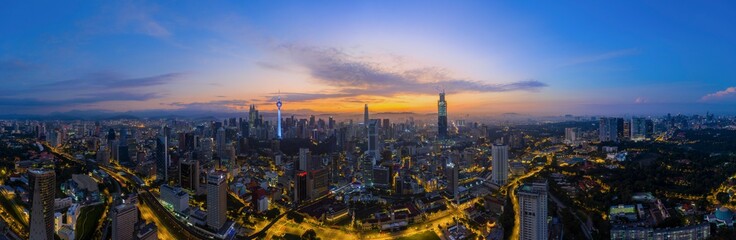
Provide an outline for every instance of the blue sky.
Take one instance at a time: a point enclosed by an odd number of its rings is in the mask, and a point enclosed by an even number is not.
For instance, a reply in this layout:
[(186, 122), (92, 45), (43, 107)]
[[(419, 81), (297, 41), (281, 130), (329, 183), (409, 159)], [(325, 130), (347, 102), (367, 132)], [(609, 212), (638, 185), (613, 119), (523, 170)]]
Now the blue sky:
[(378, 111), (432, 112), (436, 110), (436, 88), (447, 90), (450, 113), (495, 114), (509, 112), (536, 114), (627, 114), (702, 113), (707, 110), (732, 114), (736, 111), (736, 33), (736, 5), (732, 2), (679, 3), (650, 1), (583, 2), (401, 1), (318, 1), (146, 2), (142, 1), (60, 2), (7, 2), (0, 13), (0, 112), (31, 114), (77, 110), (105, 110), (116, 111), (168, 109), (239, 111), (249, 104), (259, 104), (265, 111), (273, 108), (272, 98), (280, 93), (287, 111), (360, 112), (365, 102)]

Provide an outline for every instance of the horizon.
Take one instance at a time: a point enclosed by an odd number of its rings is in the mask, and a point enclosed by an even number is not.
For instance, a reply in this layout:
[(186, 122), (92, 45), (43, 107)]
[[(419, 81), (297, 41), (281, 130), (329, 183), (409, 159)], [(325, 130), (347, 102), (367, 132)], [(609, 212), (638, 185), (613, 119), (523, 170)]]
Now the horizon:
[(451, 120), (460, 115), (490, 116), (511, 113), (533, 116), (566, 115), (625, 115), (702, 114), (709, 112), (723, 115), (736, 114), (735, 62), (736, 34), (727, 27), (736, 23), (735, 6), (731, 3), (658, 5), (634, 2), (577, 4), (571, 3), (545, 4), (467, 2), (455, 3), (436, 1), (427, 2), (287, 3), (261, 2), (208, 4), (189, 2), (174, 6), (147, 2), (94, 2), (73, 8), (62, 3), (46, 2), (47, 8), (38, 8), (32, 3), (12, 3), (0, 12), (1, 30), (7, 38), (0, 40), (0, 78), (2, 82), (0, 109), (4, 115), (44, 116), (49, 114), (91, 111), (128, 112), (167, 111), (228, 113), (246, 111), (249, 104), (257, 104), (262, 111), (275, 111), (275, 97), (282, 96), (284, 112), (339, 114), (361, 114), (363, 104), (370, 104), (372, 112), (410, 112), (421, 114), (436, 112), (438, 91), (447, 91), (448, 112)]

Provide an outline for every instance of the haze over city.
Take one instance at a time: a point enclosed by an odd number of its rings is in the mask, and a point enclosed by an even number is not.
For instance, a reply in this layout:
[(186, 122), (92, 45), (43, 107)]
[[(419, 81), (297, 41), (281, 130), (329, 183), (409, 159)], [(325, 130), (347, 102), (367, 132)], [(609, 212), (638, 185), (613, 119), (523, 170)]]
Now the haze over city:
[(183, 2), (175, 4), (140, 1), (107, 1), (72, 5), (64, 2), (9, 2), (1, 10), (0, 68), (0, 110), (5, 114), (43, 115), (54, 112), (101, 110), (117, 112), (156, 110), (183, 110), (224, 112), (241, 111), (255, 103), (266, 111), (274, 111), (274, 96), (282, 96), (285, 112), (303, 113), (360, 114), (362, 104), (369, 103), (378, 112), (432, 113), (438, 89), (445, 89), (455, 114), (492, 115), (511, 113), (535, 115), (584, 114), (649, 114), (702, 112), (733, 113), (736, 53), (736, 33), (729, 28), (736, 23), (733, 3), (715, 2), (709, 4), (620, 2), (612, 3), (583, 3), (571, 2), (537, 3), (471, 1), (456, 2), (444, 1), (283, 2), (263, 1), (233, 2)]

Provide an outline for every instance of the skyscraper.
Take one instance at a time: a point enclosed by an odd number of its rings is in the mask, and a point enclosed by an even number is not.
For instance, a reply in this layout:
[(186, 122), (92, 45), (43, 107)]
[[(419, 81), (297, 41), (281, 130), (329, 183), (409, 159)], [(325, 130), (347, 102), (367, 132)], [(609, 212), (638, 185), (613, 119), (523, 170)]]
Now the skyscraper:
[(30, 239), (35, 240), (54, 239), (54, 212), (55, 190), (56, 184), (55, 179), (55, 172), (52, 170), (36, 169), (28, 170), (30, 193), (31, 191), (30, 204), (31, 202), (30, 217)]
[(606, 141), (612, 141), (616, 142), (623, 137), (623, 122), (624, 122), (622, 118), (601, 118), (599, 121), (599, 140), (603, 142)]
[(368, 124), (367, 141), (367, 154), (371, 161), (373, 166), (375, 166), (379, 157), (379, 136), (378, 132), (379, 128), (379, 119), (370, 119)]
[(199, 161), (195, 160), (187, 160), (185, 161), (181, 161), (181, 165), (179, 168), (180, 174), (180, 178), (179, 182), (182, 188), (186, 189), (194, 193), (198, 192), (199, 186), (199, 176), (200, 172), (199, 165)]
[(226, 133), (224, 128), (221, 127), (217, 130), (215, 138), (217, 153), (220, 158), (226, 158), (225, 154), (226, 144)]
[(138, 214), (137, 207), (132, 204), (122, 204), (113, 208), (111, 216), (112, 220), (112, 240), (133, 240), (134, 236), (135, 226), (138, 221)]
[(492, 182), (493, 182), (499, 185), (504, 185), (507, 183), (508, 175), (508, 146), (504, 145), (494, 144), (492, 147)]
[(572, 127), (570, 128), (565, 128), (565, 143), (571, 145), (577, 144), (580, 133), (580, 129), (578, 128)]
[(120, 135), (117, 154), (116, 159), (117, 159), (119, 164), (130, 164), (130, 159), (128, 142), (127, 137), (127, 129), (123, 128), (120, 131)]
[(456, 164), (451, 162), (446, 165), (447, 183), (448, 181), (447, 189), (450, 194), (451, 194), (454, 201), (458, 201), (459, 196), (459, 190), (458, 192), (459, 184), (459, 171), (458, 166), (455, 165)]
[(364, 106), (364, 124), (366, 127), (366, 129), (368, 124), (369, 118), (368, 106), (366, 103)]
[(203, 163), (208, 163), (212, 161), (213, 155), (213, 139), (209, 137), (207, 137), (201, 139), (200, 148), (201, 156)]
[(307, 183), (308, 182), (307, 177), (307, 172), (305, 171), (299, 170), (295, 172), (293, 198), (293, 202), (297, 203), (303, 201), (307, 200), (308, 196)]
[(278, 139), (282, 139), (282, 131), (281, 120), (282, 122), (281, 116), (281, 112), (282, 102), (280, 97), (279, 95), (276, 105), (278, 109), (277, 124), (278, 122), (277, 129), (277, 135)]
[(647, 136), (647, 130), (646, 119), (644, 118), (638, 117), (634, 117), (631, 119), (630, 128), (630, 136), (631, 140), (636, 141), (638, 141), (645, 140)]
[(224, 173), (215, 171), (208, 174), (207, 189), (207, 225), (215, 230), (219, 230), (224, 225), (227, 218), (226, 214), (227, 206), (226, 197), (227, 185)]
[(438, 108), (438, 138), (442, 139), (446, 139), (448, 134), (447, 131), (447, 104), (445, 100), (445, 94), (444, 89), (443, 91), (439, 93)]
[(547, 182), (545, 181), (528, 183), (520, 186), (517, 193), (518, 197), (520, 213), (520, 240), (544, 240), (548, 239), (547, 208)]
[(162, 134), (157, 138), (156, 145), (156, 164), (157, 176), (165, 182), (169, 181), (168, 171), (169, 167), (169, 158), (167, 142), (167, 137)]
[(299, 164), (298, 169), (302, 171), (307, 171), (311, 170), (309, 167), (309, 163), (311, 159), (311, 154), (308, 148), (300, 148), (299, 151)]

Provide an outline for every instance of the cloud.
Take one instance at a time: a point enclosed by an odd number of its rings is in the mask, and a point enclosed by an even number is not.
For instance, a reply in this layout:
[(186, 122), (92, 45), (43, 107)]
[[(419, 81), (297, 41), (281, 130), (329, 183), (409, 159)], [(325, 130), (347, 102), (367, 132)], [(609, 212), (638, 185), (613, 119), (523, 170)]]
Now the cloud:
[(638, 97), (633, 101), (638, 104), (644, 103), (648, 103), (649, 101), (649, 99), (645, 97)]
[(52, 99), (24, 98), (2, 97), (0, 99), (0, 107), (13, 108), (40, 107), (51, 107), (74, 106), (85, 104), (89, 104), (114, 101), (145, 101), (162, 97), (162, 95), (158, 93), (138, 93), (116, 92), (103, 92), (105, 93), (82, 94), (79, 97), (63, 99)]
[(218, 100), (203, 102), (194, 102), (186, 103), (178, 102), (170, 103), (169, 105), (182, 109), (189, 110), (195, 110), (218, 111), (230, 111), (246, 109), (249, 102), (247, 100), (235, 99), (231, 99), (229, 100)]
[(38, 86), (33, 90), (46, 90), (50, 89), (55, 90), (99, 90), (122, 89), (126, 89), (150, 87), (167, 84), (173, 82), (185, 75), (182, 73), (170, 73), (145, 77), (135, 78), (129, 78), (124, 76), (124, 75), (112, 72), (97, 72), (82, 77), (54, 82)]
[(449, 93), (474, 92), (538, 91), (548, 85), (535, 80), (527, 80), (508, 83), (495, 84), (479, 81), (461, 79), (450, 76), (443, 68), (429, 67), (396, 71), (390, 69), (379, 63), (371, 62), (369, 57), (355, 57), (339, 49), (333, 48), (326, 48), (306, 47), (288, 44), (279, 46), (280, 50), (287, 52), (299, 65), (307, 69), (311, 77), (321, 83), (335, 88), (329, 92), (323, 93), (293, 93), (288, 97), (293, 97), (292, 101), (306, 101), (324, 98), (335, 98), (366, 95), (390, 97), (402, 94), (432, 94), (437, 92), (440, 88), (445, 90)]
[(625, 49), (594, 55), (580, 57), (573, 59), (565, 63), (560, 64), (558, 67), (564, 67), (584, 64), (602, 61), (636, 54), (639, 52), (638, 49), (633, 48), (629, 49)]
[(723, 100), (730, 98), (735, 98), (736, 96), (736, 87), (729, 87), (724, 90), (713, 93), (708, 94), (702, 97), (700, 100), (702, 102), (716, 101)]

